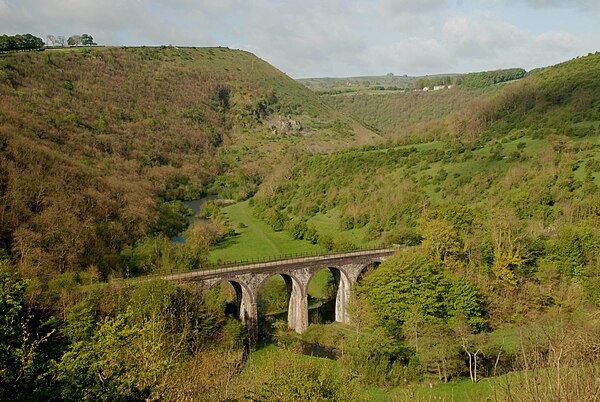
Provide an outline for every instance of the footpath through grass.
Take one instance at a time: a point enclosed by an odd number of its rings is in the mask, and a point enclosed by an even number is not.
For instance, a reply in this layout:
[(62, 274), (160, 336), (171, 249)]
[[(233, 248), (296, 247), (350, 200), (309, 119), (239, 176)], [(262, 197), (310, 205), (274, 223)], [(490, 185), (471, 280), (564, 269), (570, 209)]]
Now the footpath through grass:
[(302, 240), (293, 240), (286, 231), (276, 232), (265, 222), (253, 216), (250, 204), (246, 201), (225, 207), (223, 211), (227, 215), (236, 231), (237, 235), (229, 238), (215, 246), (209, 255), (210, 262), (220, 262), (259, 259), (304, 253), (317, 253), (326, 251), (321, 247)]

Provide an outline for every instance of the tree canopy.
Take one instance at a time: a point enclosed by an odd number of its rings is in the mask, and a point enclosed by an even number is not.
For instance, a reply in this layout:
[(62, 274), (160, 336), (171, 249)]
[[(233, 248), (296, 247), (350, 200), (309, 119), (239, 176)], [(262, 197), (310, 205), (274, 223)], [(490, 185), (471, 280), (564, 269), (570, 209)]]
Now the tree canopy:
[(38, 50), (44, 48), (44, 41), (40, 38), (28, 33), (26, 34), (20, 34), (12, 36), (4, 35), (0, 36), (0, 52), (6, 52), (16, 50)]

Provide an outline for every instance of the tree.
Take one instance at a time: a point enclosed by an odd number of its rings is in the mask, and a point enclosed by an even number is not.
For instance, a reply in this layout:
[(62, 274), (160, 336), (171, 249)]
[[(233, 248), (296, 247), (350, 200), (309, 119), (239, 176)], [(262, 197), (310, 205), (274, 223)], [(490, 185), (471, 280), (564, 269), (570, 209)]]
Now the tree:
[(484, 297), (472, 283), (465, 277), (456, 276), (448, 279), (449, 284), (446, 296), (447, 314), (452, 317), (463, 317), (472, 331), (479, 332), (485, 329), (486, 323), (484, 305)]
[(68, 38), (67, 42), (69, 46), (77, 46), (81, 45), (81, 39), (82, 39), (80, 35), (73, 35)]
[(66, 41), (65, 37), (61, 35), (57, 36), (49, 34), (47, 36), (47, 42), (48, 46), (59, 46), (64, 47), (66, 43)]
[(0, 37), (0, 51), (2, 52), (6, 52), (14, 49), (15, 47), (14, 38), (11, 36), (3, 35), (1, 36)]
[(93, 41), (93, 37), (90, 35), (85, 33), (81, 35), (81, 44), (85, 46), (94, 46), (98, 44)]
[(494, 262), (492, 268), (493, 272), (499, 281), (512, 287), (516, 287), (518, 283), (518, 279), (514, 271), (520, 268), (524, 265), (527, 258), (527, 252), (524, 241), (525, 237), (521, 232), (517, 218), (509, 214), (500, 212), (495, 212), (490, 216), (489, 225), (489, 229), (491, 233), (494, 245), (493, 251), (494, 255)]
[(356, 341), (359, 341), (361, 332), (364, 328), (372, 326), (376, 324), (375, 315), (371, 307), (365, 299), (354, 292), (347, 304), (347, 309), (351, 324), (355, 326), (356, 332)]
[(402, 252), (396, 254), (380, 265), (378, 269), (364, 279), (362, 284), (357, 290), (369, 302), (379, 321), (393, 335), (405, 334), (407, 321), (418, 320), (418, 328), (424, 323), (445, 322), (457, 314), (463, 314), (475, 332), (481, 331), (485, 325), (485, 312), (483, 299), (476, 288), (465, 277), (456, 277), (444, 272), (440, 262), (417, 252)]
[(461, 247), (461, 243), (457, 232), (453, 225), (444, 219), (435, 218), (426, 222), (423, 229), (423, 239), (422, 243), (430, 255), (436, 259), (445, 263), (450, 255), (459, 253)]
[(34, 322), (34, 318), (30, 312), (24, 298), (29, 282), (23, 279), (9, 266), (7, 261), (0, 259), (0, 400), (13, 399), (17, 400), (31, 395), (35, 382), (47, 368), (43, 358), (42, 347), (55, 331)]
[(28, 33), (26, 34), (11, 36), (4, 35), (0, 37), (0, 51), (3, 52), (14, 50), (36, 50), (44, 48), (44, 41), (40, 38)]
[(392, 333), (400, 333), (402, 325), (410, 316), (414, 306), (418, 306), (419, 312), (425, 321), (436, 321), (446, 316), (446, 310), (444, 296), (447, 291), (440, 264), (426, 256), (417, 253), (401, 252), (391, 257), (370, 275), (364, 279), (363, 285), (359, 288), (371, 305), (376, 313), (380, 322)]
[(453, 329), (460, 341), (463, 351), (469, 356), (469, 372), (471, 380), (474, 383), (478, 381), (477, 373), (478, 363), (478, 354), (482, 352), (484, 346), (487, 342), (487, 335), (483, 334), (473, 335), (467, 322), (461, 314), (453, 319)]
[(460, 346), (456, 339), (456, 335), (448, 325), (444, 323), (439, 323), (435, 324), (425, 325), (420, 342), (420, 347), (417, 355), (421, 364), (423, 369), (430, 372), (437, 372), (439, 379), (447, 382), (452, 377), (459, 374), (463, 370), (464, 364), (460, 355)]

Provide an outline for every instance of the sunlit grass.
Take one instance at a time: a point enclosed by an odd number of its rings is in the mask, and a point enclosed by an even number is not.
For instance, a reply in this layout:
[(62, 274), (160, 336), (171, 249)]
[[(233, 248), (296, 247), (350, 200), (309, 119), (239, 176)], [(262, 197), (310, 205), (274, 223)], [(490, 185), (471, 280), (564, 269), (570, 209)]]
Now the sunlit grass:
[(288, 233), (284, 231), (276, 232), (264, 221), (254, 216), (247, 201), (228, 206), (223, 209), (236, 231), (237, 235), (228, 238), (212, 249), (209, 255), (210, 262), (218, 262), (265, 259), (287, 255), (294, 255), (302, 253), (316, 253), (325, 251), (320, 247), (312, 244), (307, 241), (292, 239)]

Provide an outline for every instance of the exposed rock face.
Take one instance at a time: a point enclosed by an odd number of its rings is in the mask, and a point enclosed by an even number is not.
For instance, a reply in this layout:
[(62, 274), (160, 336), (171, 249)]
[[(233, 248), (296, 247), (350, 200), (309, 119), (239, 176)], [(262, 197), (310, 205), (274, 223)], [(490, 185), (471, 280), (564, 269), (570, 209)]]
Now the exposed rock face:
[(299, 121), (288, 118), (283, 117), (279, 116), (274, 119), (272, 119), (266, 122), (266, 125), (271, 128), (273, 132), (290, 133), (295, 132), (299, 133), (303, 131), (303, 127)]

